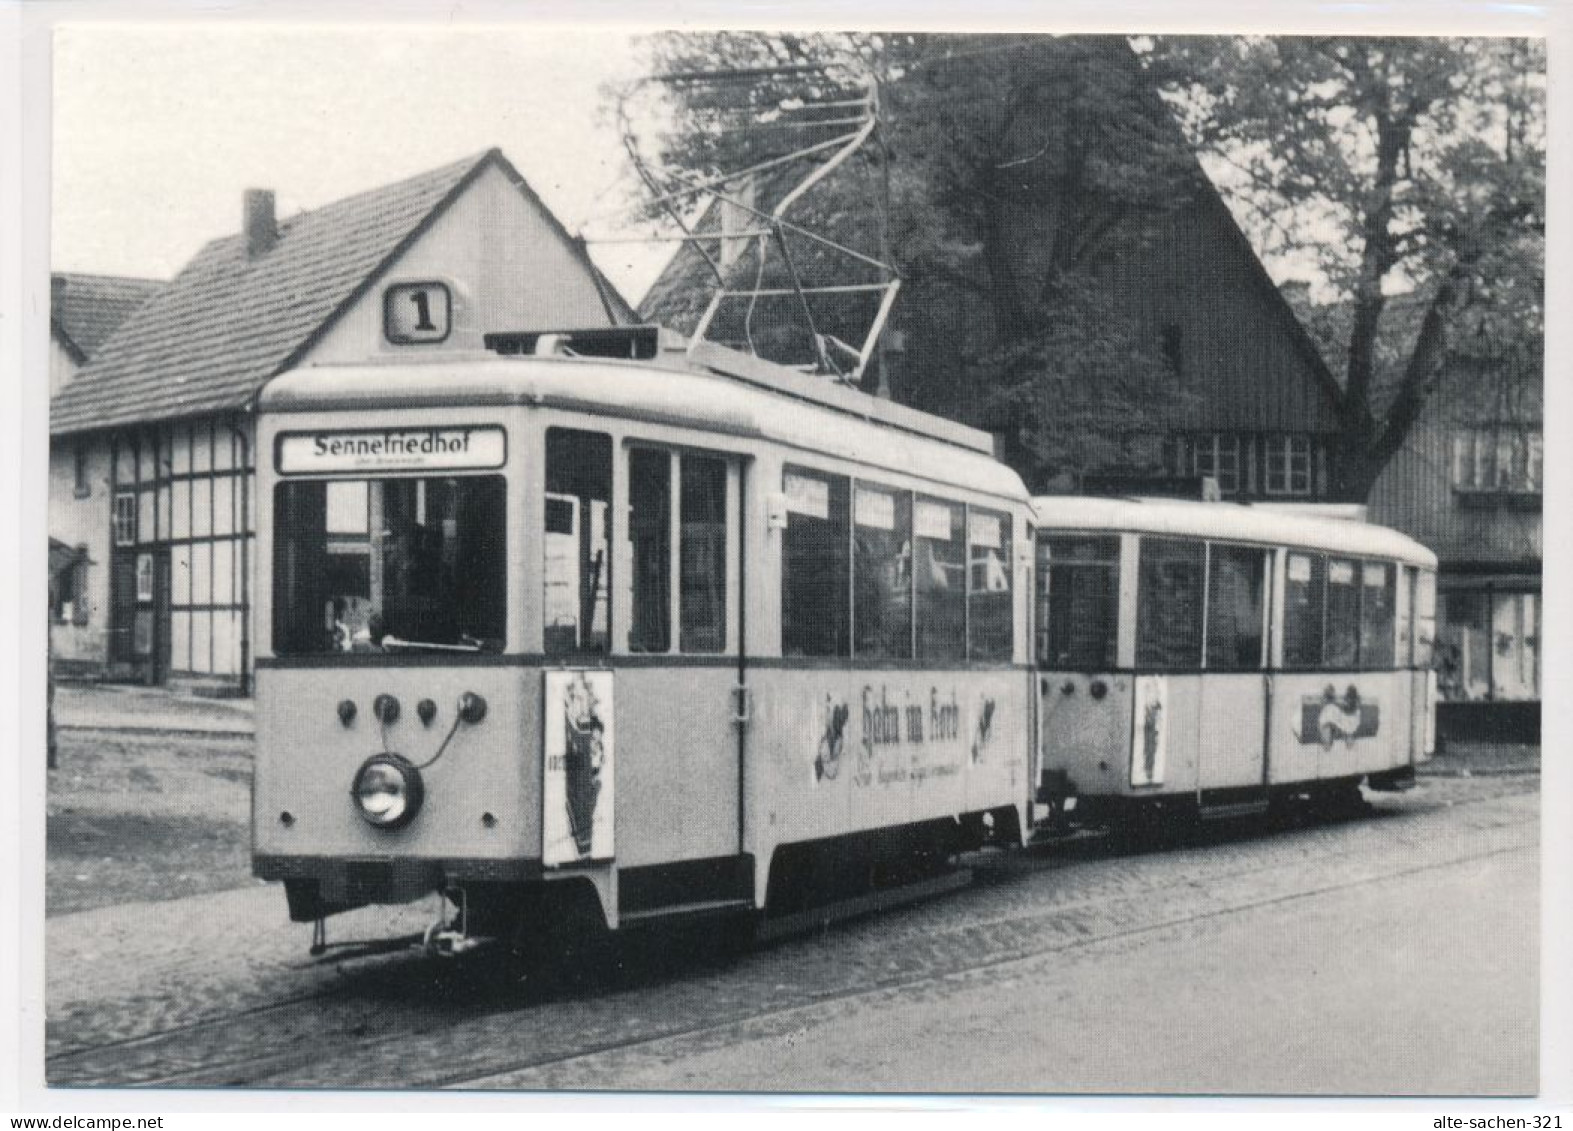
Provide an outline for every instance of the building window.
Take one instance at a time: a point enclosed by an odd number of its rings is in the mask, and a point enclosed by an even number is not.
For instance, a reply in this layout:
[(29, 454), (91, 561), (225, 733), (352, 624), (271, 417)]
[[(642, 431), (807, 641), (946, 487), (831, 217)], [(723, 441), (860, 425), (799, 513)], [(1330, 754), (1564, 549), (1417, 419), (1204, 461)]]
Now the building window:
[(127, 547), (137, 544), (137, 498), (135, 492), (122, 492), (115, 495), (112, 517), (112, 529), (114, 545), (118, 547)]
[(141, 553), (137, 555), (136, 568), (136, 598), (139, 603), (148, 603), (154, 600), (154, 561), (152, 553)]
[(1193, 441), (1194, 475), (1212, 477), (1217, 481), (1220, 492), (1226, 496), (1236, 494), (1240, 486), (1240, 439), (1238, 435), (1212, 434), (1196, 437)]
[(1452, 479), (1454, 488), (1462, 492), (1483, 492), (1539, 495), (1543, 488), (1543, 437), (1540, 431), (1505, 426), (1462, 430), (1454, 434)]
[(1540, 699), (1540, 652), (1541, 620), (1539, 594), (1526, 592), (1499, 592), (1487, 589), (1454, 591), (1444, 596), (1445, 623), (1439, 648), (1438, 667), (1439, 692), (1444, 699), (1478, 701), (1531, 701)]
[(58, 623), (69, 623), (81, 626), (89, 623), (87, 570), (89, 562), (85, 549), (79, 547), (72, 560), (60, 567), (51, 579), (51, 618)]
[(89, 478), (87, 454), (85, 443), (79, 442), (73, 445), (72, 453), (73, 457), (73, 469), (74, 493), (76, 498), (87, 498), (91, 493), (91, 484)]
[(1302, 435), (1273, 435), (1267, 437), (1265, 443), (1265, 493), (1271, 495), (1308, 496), (1312, 494), (1312, 449), (1310, 437)]
[(1219, 491), (1226, 496), (1237, 494), (1241, 487), (1241, 462), (1242, 436), (1234, 433), (1202, 433), (1174, 437), (1165, 443), (1165, 463), (1169, 474), (1185, 477), (1193, 476), (1214, 478), (1218, 482)]
[(1161, 347), (1163, 356), (1171, 372), (1178, 376), (1183, 374), (1183, 342), (1181, 326), (1174, 323), (1165, 323), (1161, 333)]

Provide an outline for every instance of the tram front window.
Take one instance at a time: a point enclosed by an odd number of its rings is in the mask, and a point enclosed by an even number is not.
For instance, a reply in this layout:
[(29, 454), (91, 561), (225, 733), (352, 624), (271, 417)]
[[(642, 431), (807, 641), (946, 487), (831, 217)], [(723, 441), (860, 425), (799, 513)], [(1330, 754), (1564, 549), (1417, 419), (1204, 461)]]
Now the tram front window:
[(275, 528), (273, 646), (280, 656), (414, 651), (465, 653), (502, 650), (506, 620), (505, 481), (501, 476), (448, 477), (286, 482), (275, 493)]

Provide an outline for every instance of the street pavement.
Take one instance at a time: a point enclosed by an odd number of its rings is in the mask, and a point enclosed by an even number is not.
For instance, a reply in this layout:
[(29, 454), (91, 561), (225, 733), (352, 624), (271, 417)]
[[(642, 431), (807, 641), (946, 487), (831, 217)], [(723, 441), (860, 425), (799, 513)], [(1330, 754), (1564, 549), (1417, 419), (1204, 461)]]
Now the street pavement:
[[(1161, 929), (1148, 937), (1102, 939), (1084, 947), (939, 981), (917, 992), (874, 993), (849, 1010), (841, 1002), (733, 1024), (715, 1032), (585, 1057), (557, 1085), (593, 1087), (596, 1080), (614, 1080), (619, 1088), (722, 1087), (748, 1091), (902, 1091), (1265, 1094), (1534, 1094), (1536, 1087), (1538, 971), (1522, 940), (1537, 935), (1537, 882), (1533, 844), (1510, 853), (1292, 898), (1292, 907), (1268, 903)], [(527, 1071), (491, 1083), (526, 1088), (543, 1076)]]
[(56, 687), (54, 706), (56, 725), (61, 728), (246, 736), (253, 734), (254, 701), (248, 698), (221, 699), (204, 697), (163, 688), (113, 684), (61, 684)]
[[(47, 1078), (56, 1085), (150, 1084), (200, 1086), (706, 1090), (1523, 1094), (1536, 1090), (1539, 794), (1534, 777), (1434, 778), (1409, 795), (1376, 797), (1373, 813), (1349, 822), (1270, 831), (1241, 824), (1161, 851), (1126, 855), (1094, 842), (989, 859), (978, 886), (917, 907), (879, 915), (731, 959), (695, 940), (659, 936), (619, 950), (620, 969), (586, 987), (508, 986), (483, 964), (443, 965), (405, 952), (326, 966), (307, 959), (308, 927), (288, 924), (277, 885), (55, 916), (47, 921)], [(330, 938), (379, 937), (420, 929), (432, 916), (425, 903), (330, 919)]]

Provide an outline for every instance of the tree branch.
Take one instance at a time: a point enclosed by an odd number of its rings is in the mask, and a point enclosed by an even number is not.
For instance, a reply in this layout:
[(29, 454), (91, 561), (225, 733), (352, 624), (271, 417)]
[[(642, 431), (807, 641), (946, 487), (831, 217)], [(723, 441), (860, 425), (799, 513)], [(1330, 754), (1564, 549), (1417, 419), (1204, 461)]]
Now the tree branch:
[(1371, 470), (1371, 481), (1402, 446), (1410, 430), (1418, 419), (1440, 379), (1448, 343), (1447, 325), (1456, 297), (1457, 285), (1464, 272), (1460, 264), (1441, 283), (1428, 305), (1399, 386), (1380, 432), (1365, 454), (1365, 462)]

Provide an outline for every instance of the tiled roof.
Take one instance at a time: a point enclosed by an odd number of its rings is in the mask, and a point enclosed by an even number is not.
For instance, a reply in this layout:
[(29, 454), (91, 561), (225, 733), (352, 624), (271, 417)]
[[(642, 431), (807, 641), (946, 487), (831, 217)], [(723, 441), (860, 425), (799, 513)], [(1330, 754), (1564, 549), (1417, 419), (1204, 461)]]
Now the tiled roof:
[(120, 276), (74, 273), (54, 273), (52, 279), (51, 326), (62, 337), (79, 361), (86, 361), (94, 356), (116, 328), (165, 285), (162, 281)]
[[(1254, 247), (1208, 173), (1192, 151), (1187, 164), (1199, 204), (1214, 214), (1240, 263), (1244, 265), (1250, 285), (1263, 297), (1268, 316), (1301, 358), (1315, 380), (1322, 401), (1330, 410), (1338, 401), (1340, 386), (1318, 344), (1271, 278)], [(666, 325), (684, 334), (692, 334), (717, 288), (715, 277), (694, 241), (680, 242), (638, 306), (642, 320)], [(763, 213), (799, 180), (799, 174), (791, 165), (769, 176), (758, 188), (757, 206)], [(1156, 112), (1155, 119), (1171, 132), (1177, 143), (1190, 149), (1172, 112), (1163, 105), (1155, 87), (1144, 82), (1139, 90)], [(720, 209), (713, 200), (693, 226), (695, 232), (715, 231), (720, 225)], [(903, 306), (912, 307), (917, 288), (909, 286), (898, 301), (892, 324), (900, 321)], [(858, 245), (853, 226), (833, 233), (838, 240), (854, 246)], [(850, 211), (841, 219), (849, 225), (874, 223), (872, 215), (861, 219)], [(1126, 47), (1118, 57), (1134, 65), (1135, 56)], [(745, 262), (749, 272), (757, 260)], [(932, 185), (924, 191), (937, 191)]]
[(281, 220), (276, 245), (257, 258), (248, 258), (244, 233), (213, 240), (171, 281), (126, 322), (54, 400), (50, 430), (56, 435), (243, 407), (264, 381), (296, 361), (402, 250), (422, 232), (438, 210), (493, 161), (522, 185), (518, 175), (496, 149)]

